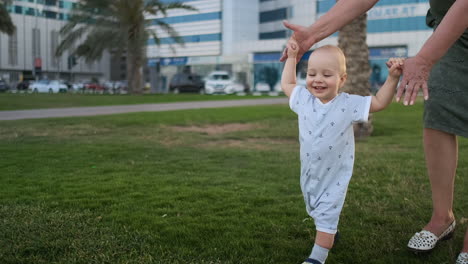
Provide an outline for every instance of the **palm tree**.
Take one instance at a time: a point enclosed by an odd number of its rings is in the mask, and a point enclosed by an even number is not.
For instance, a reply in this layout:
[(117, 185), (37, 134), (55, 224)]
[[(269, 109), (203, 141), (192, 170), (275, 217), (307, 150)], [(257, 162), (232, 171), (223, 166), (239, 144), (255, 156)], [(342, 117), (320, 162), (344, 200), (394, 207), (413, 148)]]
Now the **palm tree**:
[[(370, 84), (369, 80), (371, 72), (368, 57), (369, 59), (369, 52), (366, 40), (367, 34), (367, 14), (363, 14), (347, 25), (340, 29), (338, 39), (338, 45), (343, 51), (347, 59), (346, 65), (347, 67), (348, 79), (341, 91), (365, 96), (370, 95)], [(355, 124), (354, 127), (355, 137), (359, 140), (371, 135), (373, 129), (372, 124), (372, 117), (370, 114), (368, 123), (363, 123)]]
[(146, 50), (147, 40), (151, 37), (158, 46), (162, 42), (158, 37), (155, 30), (147, 28), (152, 22), (167, 33), (177, 43), (183, 45), (183, 40), (170, 25), (161, 20), (150, 21), (145, 19), (145, 15), (167, 15), (167, 10), (176, 9), (197, 10), (191, 6), (176, 2), (165, 4), (158, 0), (80, 0), (72, 12), (69, 21), (60, 31), (63, 38), (57, 49), (56, 55), (60, 56), (65, 50), (69, 50), (75, 57), (84, 57), (87, 63), (100, 59), (105, 50), (120, 55), (126, 51), (127, 57), (127, 76), (131, 93), (142, 93), (142, 68), (146, 59)]
[(6, 6), (12, 3), (12, 0), (0, 0), (0, 32), (7, 33), (5, 34), (12, 35), (15, 31), (15, 26), (12, 21), (10, 15), (7, 10)]

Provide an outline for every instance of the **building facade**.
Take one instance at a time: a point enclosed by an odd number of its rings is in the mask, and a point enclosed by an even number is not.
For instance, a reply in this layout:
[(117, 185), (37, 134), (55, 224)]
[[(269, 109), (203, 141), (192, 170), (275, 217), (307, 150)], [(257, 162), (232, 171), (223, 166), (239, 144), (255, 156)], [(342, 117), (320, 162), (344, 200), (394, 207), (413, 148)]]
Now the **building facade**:
[(55, 50), (59, 44), (60, 38), (59, 31), (66, 23), (72, 8), (76, 5), (77, 0), (15, 0), (8, 8), (12, 20), (16, 27), (16, 32), (11, 36), (4, 34), (0, 34), (0, 78), (4, 79), (13, 84), (24, 79), (58, 79), (75, 81), (76, 80), (109, 79), (110, 63), (109, 55), (105, 53), (101, 60), (97, 62), (89, 64), (80, 59), (72, 58), (67, 51), (60, 57), (55, 57)]
[[(161, 93), (166, 91), (171, 78), (176, 72), (188, 69), (203, 76), (214, 70), (227, 70), (240, 81), (249, 86), (251, 90), (267, 86), (271, 90), (279, 89), (279, 81), (283, 64), (278, 62), (290, 33), (282, 24), (283, 19), (300, 25), (310, 25), (335, 4), (335, 0), (211, 0), (191, 0), (182, 2), (197, 7), (198, 11), (190, 11), (176, 10), (169, 13), (167, 17), (148, 17), (149, 20), (162, 19), (173, 26), (186, 42), (184, 46), (176, 45), (161, 31), (157, 31), (163, 38), (162, 46), (157, 46), (149, 39), (147, 51), (150, 76), (156, 74), (160, 76), (159, 83), (153, 83)], [(425, 16), (429, 7), (428, 0), (380, 0), (368, 13), (368, 43), (370, 51), (370, 61), (373, 72), (371, 78), (372, 86), (376, 88), (385, 80), (387, 73), (384, 63), (389, 57), (414, 56), (433, 31), (425, 25)], [(327, 44), (337, 44), (337, 33), (315, 45), (312, 49)], [(163, 0), (163, 2), (174, 2), (174, 0)], [(307, 59), (307, 53), (303, 60)]]

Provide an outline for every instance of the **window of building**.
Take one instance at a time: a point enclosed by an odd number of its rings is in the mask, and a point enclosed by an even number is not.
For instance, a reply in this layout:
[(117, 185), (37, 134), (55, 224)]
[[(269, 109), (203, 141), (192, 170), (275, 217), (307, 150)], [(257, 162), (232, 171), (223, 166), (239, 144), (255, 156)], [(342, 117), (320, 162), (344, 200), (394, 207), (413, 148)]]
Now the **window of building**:
[(259, 17), (260, 23), (265, 23), (275, 21), (280, 21), (286, 19), (287, 19), (287, 8), (283, 8), (279, 9), (262, 12), (260, 12), (260, 19)]
[(25, 12), (26, 15), (34, 16), (35, 14), (35, 10), (34, 8), (30, 8), (28, 7)]
[(56, 6), (57, 4), (57, 0), (45, 0), (45, 5), (50, 6)]
[(18, 64), (18, 48), (17, 33), (15, 30), (15, 33), (10, 36), (9, 35), (8, 48), (8, 53), (9, 51), (8, 57), (8, 61), (10, 65), (14, 66)]
[(23, 7), (21, 6), (15, 6), (14, 10), (15, 8), (15, 13), (18, 14), (22, 14), (23, 11)]
[(45, 17), (47, 18), (56, 19), (57, 17), (57, 12), (51, 11), (46, 11), (48, 10), (44, 11)]
[(286, 38), (286, 30), (280, 30), (282, 31), (267, 32), (261, 33), (259, 34), (259, 38), (260, 40), (271, 39), (277, 39)]

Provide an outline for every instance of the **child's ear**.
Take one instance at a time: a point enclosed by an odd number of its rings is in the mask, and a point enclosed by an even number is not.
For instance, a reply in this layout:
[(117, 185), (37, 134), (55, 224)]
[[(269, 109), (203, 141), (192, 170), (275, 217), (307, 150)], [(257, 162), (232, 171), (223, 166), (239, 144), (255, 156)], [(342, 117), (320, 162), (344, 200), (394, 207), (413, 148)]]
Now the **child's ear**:
[(342, 88), (345, 83), (347, 79), (347, 73), (344, 73), (340, 78), (340, 83), (341, 81), (340, 88)]

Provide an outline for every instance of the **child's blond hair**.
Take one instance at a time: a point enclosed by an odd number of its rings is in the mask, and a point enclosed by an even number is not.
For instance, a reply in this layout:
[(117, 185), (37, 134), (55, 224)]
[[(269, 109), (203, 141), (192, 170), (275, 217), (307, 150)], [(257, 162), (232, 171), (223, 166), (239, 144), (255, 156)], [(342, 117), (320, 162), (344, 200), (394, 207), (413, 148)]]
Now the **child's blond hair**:
[(313, 52), (324, 51), (328, 51), (332, 52), (337, 55), (337, 59), (339, 60), (340, 68), (340, 73), (342, 74), (346, 73), (346, 58), (343, 51), (338, 47), (333, 45), (324, 45), (326, 46), (322, 46), (314, 50)]

